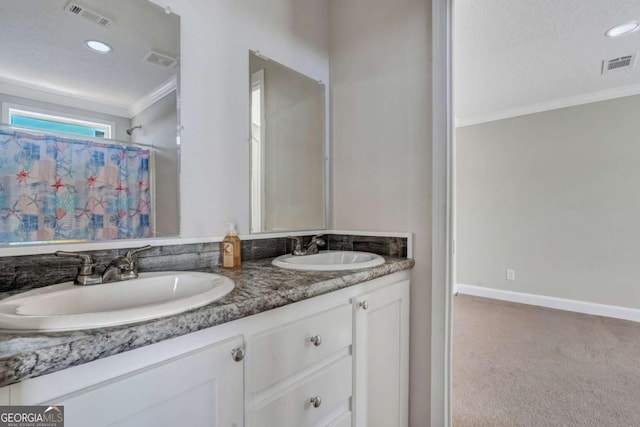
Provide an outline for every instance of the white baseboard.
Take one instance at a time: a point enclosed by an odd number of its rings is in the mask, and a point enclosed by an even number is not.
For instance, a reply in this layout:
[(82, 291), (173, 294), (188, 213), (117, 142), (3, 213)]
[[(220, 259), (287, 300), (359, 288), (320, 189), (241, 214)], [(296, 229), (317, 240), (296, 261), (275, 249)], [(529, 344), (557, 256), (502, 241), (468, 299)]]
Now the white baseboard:
[(640, 322), (640, 310), (636, 309), (602, 304), (547, 296), (516, 292), (465, 284), (456, 284), (454, 287), (454, 294), (463, 294), (525, 304), (581, 313), (608, 317), (632, 321), (636, 322)]

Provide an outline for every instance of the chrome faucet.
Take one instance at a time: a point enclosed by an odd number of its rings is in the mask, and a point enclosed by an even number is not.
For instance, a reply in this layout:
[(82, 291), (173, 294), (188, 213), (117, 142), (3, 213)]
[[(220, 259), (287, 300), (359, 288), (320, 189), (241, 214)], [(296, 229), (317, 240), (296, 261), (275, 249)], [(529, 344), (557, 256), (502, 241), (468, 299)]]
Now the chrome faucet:
[(306, 250), (306, 254), (317, 254), (319, 251), (318, 246), (323, 246), (327, 243), (321, 238), (324, 235), (320, 234), (319, 235), (313, 236), (311, 241), (307, 246)]
[(318, 234), (320, 235), (313, 236), (310, 242), (303, 251), (302, 247), (301, 238), (294, 236), (288, 236), (286, 237), (294, 241), (294, 244), (292, 252), (292, 256), (298, 256), (316, 254), (319, 252), (318, 246), (322, 246), (326, 244), (322, 238), (323, 234)]
[(89, 285), (128, 280), (133, 279), (138, 277), (137, 265), (133, 256), (137, 253), (152, 248), (148, 245), (143, 247), (127, 251), (125, 255), (114, 258), (107, 266), (102, 274), (95, 274), (95, 262), (91, 256), (87, 254), (59, 251), (55, 252), (55, 256), (79, 258), (82, 262), (77, 275), (74, 280), (74, 284), (79, 285)]
[(95, 274), (95, 262), (90, 255), (72, 252), (58, 251), (55, 252), (55, 256), (62, 257), (72, 257), (80, 259), (82, 263), (74, 280), (74, 284), (79, 285), (90, 285), (103, 283), (101, 275)]
[(138, 277), (137, 265), (133, 255), (151, 248), (150, 244), (140, 248), (127, 251), (125, 255), (114, 258), (107, 266), (102, 275), (102, 283), (128, 280), (133, 279)]

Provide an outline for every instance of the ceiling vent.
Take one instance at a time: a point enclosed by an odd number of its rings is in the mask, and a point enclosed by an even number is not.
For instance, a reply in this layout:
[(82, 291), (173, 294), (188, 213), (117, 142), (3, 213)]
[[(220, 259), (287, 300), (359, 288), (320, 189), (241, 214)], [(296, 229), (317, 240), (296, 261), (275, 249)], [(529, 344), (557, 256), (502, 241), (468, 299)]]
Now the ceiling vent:
[(608, 72), (615, 71), (630, 69), (634, 66), (636, 54), (632, 55), (628, 55), (609, 60), (603, 60), (602, 65), (601, 74), (604, 74)]
[(170, 68), (177, 64), (177, 58), (152, 50), (150, 50), (142, 59), (143, 62), (153, 64), (165, 68)]
[(88, 8), (81, 4), (74, 1), (70, 1), (65, 7), (65, 11), (66, 11), (74, 15), (82, 17), (102, 27), (108, 27), (113, 24), (113, 20), (104, 16), (97, 12)]

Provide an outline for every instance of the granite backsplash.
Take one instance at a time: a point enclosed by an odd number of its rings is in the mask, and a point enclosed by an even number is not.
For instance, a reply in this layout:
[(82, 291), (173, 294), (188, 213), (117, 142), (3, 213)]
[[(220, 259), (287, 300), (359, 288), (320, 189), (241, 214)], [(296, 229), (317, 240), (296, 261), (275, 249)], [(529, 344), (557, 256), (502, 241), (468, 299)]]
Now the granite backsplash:
[[(0, 293), (12, 293), (73, 280), (77, 272), (79, 261), (75, 259), (57, 257), (51, 254), (0, 257)], [(157, 246), (138, 254), (138, 267), (140, 272), (151, 271), (188, 270), (213, 267), (220, 264), (221, 242)], [(407, 257), (407, 238), (397, 237), (328, 234), (323, 237), (328, 244), (320, 250), (349, 250), (370, 252), (385, 256), (400, 257)], [(291, 251), (291, 241), (283, 237), (278, 238), (242, 240), (242, 260), (252, 260), (275, 257)], [(91, 255), (96, 261), (96, 271), (100, 273), (114, 257), (124, 254), (129, 249), (115, 249), (83, 252)], [(312, 235), (300, 236), (305, 244), (311, 240)]]

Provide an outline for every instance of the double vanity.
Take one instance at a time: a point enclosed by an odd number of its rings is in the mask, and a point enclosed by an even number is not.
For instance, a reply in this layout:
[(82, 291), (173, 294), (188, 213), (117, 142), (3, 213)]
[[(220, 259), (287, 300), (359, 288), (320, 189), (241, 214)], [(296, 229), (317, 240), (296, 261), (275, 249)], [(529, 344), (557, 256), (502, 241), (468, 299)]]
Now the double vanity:
[[(130, 0), (126, 2), (21, 0), (4, 4), (0, 20), (8, 38), (0, 69), (3, 142), (2, 182), (0, 255), (0, 405), (64, 405), (66, 426), (293, 426), (406, 426), (408, 414), (409, 307), (410, 235), (355, 235), (327, 230), (324, 242), (299, 230), (326, 230), (332, 211), (328, 183), (340, 183), (340, 174), (331, 177), (330, 149), (354, 138), (339, 125), (330, 139), (331, 86), (329, 37), (330, 17), (328, 2), (204, 2)], [(239, 229), (252, 234), (242, 241), (242, 269), (220, 269), (220, 242), (198, 237), (216, 235), (223, 220), (235, 218)], [(360, 213), (375, 203), (355, 210), (337, 224), (379, 224), (379, 219), (361, 222)], [(51, 254), (50, 246), (32, 246), (46, 241), (83, 252)], [(86, 133), (59, 134), (60, 124), (81, 124)], [(354, 163), (354, 175), (370, 176), (371, 164)], [(31, 118), (50, 123), (40, 129), (23, 123)], [(346, 211), (358, 205), (357, 198), (338, 207)], [(283, 233), (296, 233), (294, 249)], [(155, 245), (137, 254), (130, 246)], [(104, 51), (95, 52), (91, 46), (103, 40)], [(158, 240), (182, 234), (183, 240)], [(354, 122), (354, 130), (371, 124)], [(394, 184), (381, 192), (403, 187)]]
[(288, 255), (245, 261), (239, 270), (223, 270), (216, 266), (189, 271), (141, 272), (137, 279), (84, 287), (66, 283), (26, 291), (0, 300), (0, 328), (15, 330), (0, 332), (0, 404), (64, 404), (67, 426), (135, 426), (168, 425), (213, 426), (407, 426), (409, 302), (409, 270), (414, 266), (411, 259), (354, 251), (328, 251), (297, 257)]

